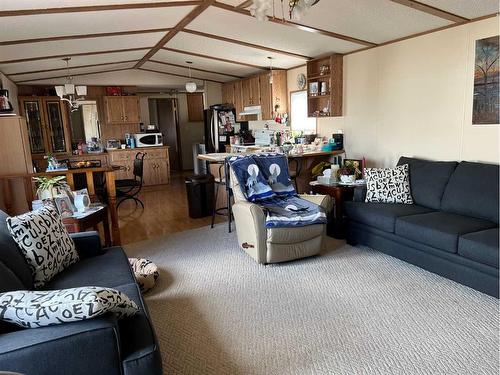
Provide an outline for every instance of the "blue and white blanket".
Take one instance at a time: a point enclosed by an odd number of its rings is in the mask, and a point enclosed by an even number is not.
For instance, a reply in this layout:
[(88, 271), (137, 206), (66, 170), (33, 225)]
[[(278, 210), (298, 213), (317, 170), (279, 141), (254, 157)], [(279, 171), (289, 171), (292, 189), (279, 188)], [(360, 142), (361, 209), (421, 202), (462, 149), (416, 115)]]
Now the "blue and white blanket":
[(238, 182), (247, 200), (260, 205), (266, 212), (266, 228), (291, 227), (298, 227), (317, 224), (325, 224), (327, 219), (325, 212), (321, 207), (298, 196), (291, 182), (288, 171), (288, 163), (285, 155), (279, 154), (253, 154), (248, 155), (228, 157), (227, 161), (231, 167)]

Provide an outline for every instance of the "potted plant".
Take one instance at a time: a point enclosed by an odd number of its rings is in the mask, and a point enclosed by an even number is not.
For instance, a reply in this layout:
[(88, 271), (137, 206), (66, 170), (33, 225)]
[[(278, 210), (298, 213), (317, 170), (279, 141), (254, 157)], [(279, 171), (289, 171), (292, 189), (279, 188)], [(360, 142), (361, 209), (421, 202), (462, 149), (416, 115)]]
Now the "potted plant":
[(346, 183), (354, 183), (356, 180), (356, 171), (354, 167), (352, 166), (345, 166), (341, 168), (340, 168), (338, 172), (341, 182)]
[(33, 177), (37, 187), (37, 195), (40, 200), (48, 199), (52, 199), (56, 196), (62, 193), (66, 193), (70, 189), (65, 180), (66, 176), (56, 176), (52, 177), (46, 176), (40, 176), (36, 177)]

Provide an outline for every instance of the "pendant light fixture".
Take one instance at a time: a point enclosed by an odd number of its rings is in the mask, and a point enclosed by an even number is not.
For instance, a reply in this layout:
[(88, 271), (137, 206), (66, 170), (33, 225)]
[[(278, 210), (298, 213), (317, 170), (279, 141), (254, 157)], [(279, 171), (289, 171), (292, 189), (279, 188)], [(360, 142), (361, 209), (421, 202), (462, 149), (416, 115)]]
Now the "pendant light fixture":
[[(260, 21), (267, 21), (269, 17), (276, 18), (275, 9), (275, 0), (254, 0), (250, 8), (250, 14)], [(311, 7), (317, 4), (321, 0), (288, 0), (289, 16), (290, 20), (300, 20), (309, 11)], [(284, 0), (281, 0), (282, 19), (285, 21)], [(272, 14), (268, 16), (268, 12), (272, 9)]]
[(189, 74), (189, 78), (190, 80), (185, 84), (185, 88), (188, 93), (192, 93), (196, 91), (197, 90), (197, 86), (195, 82), (192, 79), (191, 70), (191, 66), (192, 62), (190, 61), (186, 61), (187, 65), (188, 63)]
[(87, 87), (79, 85), (80, 86), (75, 86), (72, 81), (72, 76), (71, 78), (69, 64), (71, 57), (68, 57), (61, 59), (66, 62), (66, 68), (67, 72), (66, 81), (65, 85), (55, 86), (56, 95), (60, 97), (61, 100), (67, 101), (70, 105), (72, 111), (78, 109), (79, 105), (77, 98), (78, 97), (87, 95)]
[(273, 68), (272, 63), (273, 57), (268, 56), (270, 57), (268, 57), (269, 61), (269, 67), (270, 71), (269, 78), (269, 84), (273, 85)]

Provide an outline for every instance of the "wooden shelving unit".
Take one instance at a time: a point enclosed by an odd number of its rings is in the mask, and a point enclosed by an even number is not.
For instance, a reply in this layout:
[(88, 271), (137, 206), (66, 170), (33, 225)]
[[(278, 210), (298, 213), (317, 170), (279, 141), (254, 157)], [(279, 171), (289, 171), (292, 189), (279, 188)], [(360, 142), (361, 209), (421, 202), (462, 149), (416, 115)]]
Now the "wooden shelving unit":
[[(343, 55), (334, 54), (330, 56), (307, 61), (307, 78), (308, 100), (308, 117), (327, 117), (342, 116), (343, 69)], [(311, 90), (315, 84), (318, 90)]]

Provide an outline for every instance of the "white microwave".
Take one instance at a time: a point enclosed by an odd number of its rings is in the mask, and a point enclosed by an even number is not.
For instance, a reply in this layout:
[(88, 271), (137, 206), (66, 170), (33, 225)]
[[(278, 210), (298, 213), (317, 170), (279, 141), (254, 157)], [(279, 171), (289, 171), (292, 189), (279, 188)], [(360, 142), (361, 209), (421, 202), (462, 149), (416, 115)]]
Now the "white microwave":
[(133, 135), (135, 140), (135, 146), (138, 147), (145, 147), (162, 146), (163, 144), (163, 140), (162, 133), (137, 133)]

